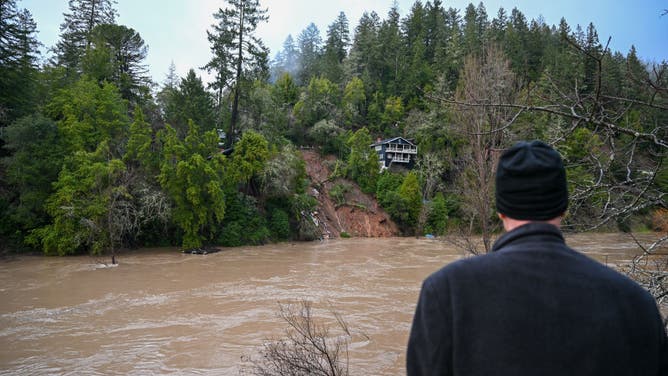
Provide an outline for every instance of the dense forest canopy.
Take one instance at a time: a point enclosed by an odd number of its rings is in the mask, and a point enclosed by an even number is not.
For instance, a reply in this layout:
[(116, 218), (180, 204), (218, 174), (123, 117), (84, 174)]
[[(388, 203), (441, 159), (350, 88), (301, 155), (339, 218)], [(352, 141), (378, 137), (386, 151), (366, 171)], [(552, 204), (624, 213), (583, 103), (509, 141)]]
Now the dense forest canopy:
[[(310, 215), (317, 202), (308, 192), (300, 146), (314, 147), (339, 158), (333, 175), (354, 180), (362, 190), (375, 196), (406, 234), (483, 234), (483, 250), (467, 243), (473, 253), (489, 249), (490, 235), (499, 230), (493, 204), (493, 171), (499, 152), (519, 139), (543, 139), (561, 151), (568, 168), (571, 204), (565, 225), (572, 230), (668, 229), (666, 201), (668, 171), (664, 163), (668, 151), (668, 62), (649, 64), (639, 59), (636, 51), (611, 51), (594, 27), (528, 20), (519, 9), (499, 9), (491, 16), (483, 2), (461, 11), (445, 8), (441, 0), (417, 1), (402, 18), (395, 6), (385, 15), (366, 13), (359, 20), (349, 20), (342, 11), (323, 33), (311, 23), (298, 36), (287, 35), (282, 48), (270, 62), (267, 49), (254, 31), (268, 16), (258, 0), (226, 0), (207, 33), (212, 57), (205, 67), (193, 67), (184, 77), (177, 76), (174, 66), (161, 84), (150, 81), (145, 63), (147, 45), (133, 26), (116, 24), (117, 12), (113, 0), (70, 0), (51, 59), (40, 65), (37, 26), (28, 10), (18, 8), (15, 0), (0, 2), (0, 242), (9, 250), (42, 250), (46, 254), (113, 253), (119, 248), (175, 244), (189, 249), (209, 245), (238, 245), (320, 237)], [(418, 163), (414, 169), (379, 171), (376, 153), (369, 146), (377, 139), (401, 136), (419, 145)], [(205, 68), (215, 78), (206, 85), (194, 69)]]

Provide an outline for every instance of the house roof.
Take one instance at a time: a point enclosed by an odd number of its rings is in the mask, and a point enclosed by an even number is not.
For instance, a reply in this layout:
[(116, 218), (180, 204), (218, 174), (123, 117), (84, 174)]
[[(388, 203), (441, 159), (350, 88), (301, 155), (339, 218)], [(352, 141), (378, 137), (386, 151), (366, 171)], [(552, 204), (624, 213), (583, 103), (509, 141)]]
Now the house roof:
[(415, 146), (416, 145), (412, 142), (402, 137), (393, 137), (395, 138), (384, 139), (386, 140), (381, 140), (369, 146), (371, 146), (371, 147), (384, 144), (390, 143), (396, 140), (400, 139), (411, 145)]

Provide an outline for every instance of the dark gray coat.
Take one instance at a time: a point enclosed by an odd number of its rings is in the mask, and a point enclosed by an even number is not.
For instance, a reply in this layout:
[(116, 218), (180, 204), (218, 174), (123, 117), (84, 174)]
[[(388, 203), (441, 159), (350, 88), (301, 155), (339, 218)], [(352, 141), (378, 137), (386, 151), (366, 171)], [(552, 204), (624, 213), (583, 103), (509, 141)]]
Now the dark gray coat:
[(491, 253), (454, 262), (431, 275), (423, 283), (409, 339), (407, 354), (407, 376), (428, 375), (668, 375), (668, 345), (661, 318), (653, 298), (643, 289), (630, 279), (566, 246), (560, 230), (551, 224), (530, 223), (505, 234), (496, 242)]

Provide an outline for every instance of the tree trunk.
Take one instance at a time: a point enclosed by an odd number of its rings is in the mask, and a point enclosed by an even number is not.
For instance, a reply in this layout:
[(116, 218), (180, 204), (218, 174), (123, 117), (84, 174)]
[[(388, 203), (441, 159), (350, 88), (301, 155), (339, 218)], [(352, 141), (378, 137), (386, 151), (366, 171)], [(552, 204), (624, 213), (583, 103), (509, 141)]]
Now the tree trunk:
[(238, 57), (236, 71), (236, 77), (234, 97), (231, 117), (230, 132), (227, 141), (227, 146), (231, 147), (234, 141), (238, 119), (238, 110), (240, 91), (240, 81), (242, 72), (243, 52), (243, 41), (244, 19), (244, 4), (242, 4), (240, 11), (239, 37), (238, 40)]

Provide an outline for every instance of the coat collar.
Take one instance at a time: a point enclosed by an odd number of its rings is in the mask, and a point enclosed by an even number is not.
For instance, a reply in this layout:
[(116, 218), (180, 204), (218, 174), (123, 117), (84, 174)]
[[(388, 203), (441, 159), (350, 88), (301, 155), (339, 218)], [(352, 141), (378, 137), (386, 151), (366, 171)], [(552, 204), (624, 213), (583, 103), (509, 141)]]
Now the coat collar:
[(498, 251), (511, 244), (523, 243), (527, 241), (540, 241), (553, 243), (555, 242), (565, 244), (565, 240), (561, 231), (557, 226), (543, 222), (532, 222), (516, 228), (511, 231), (504, 234), (496, 240), (492, 248), (492, 252)]

